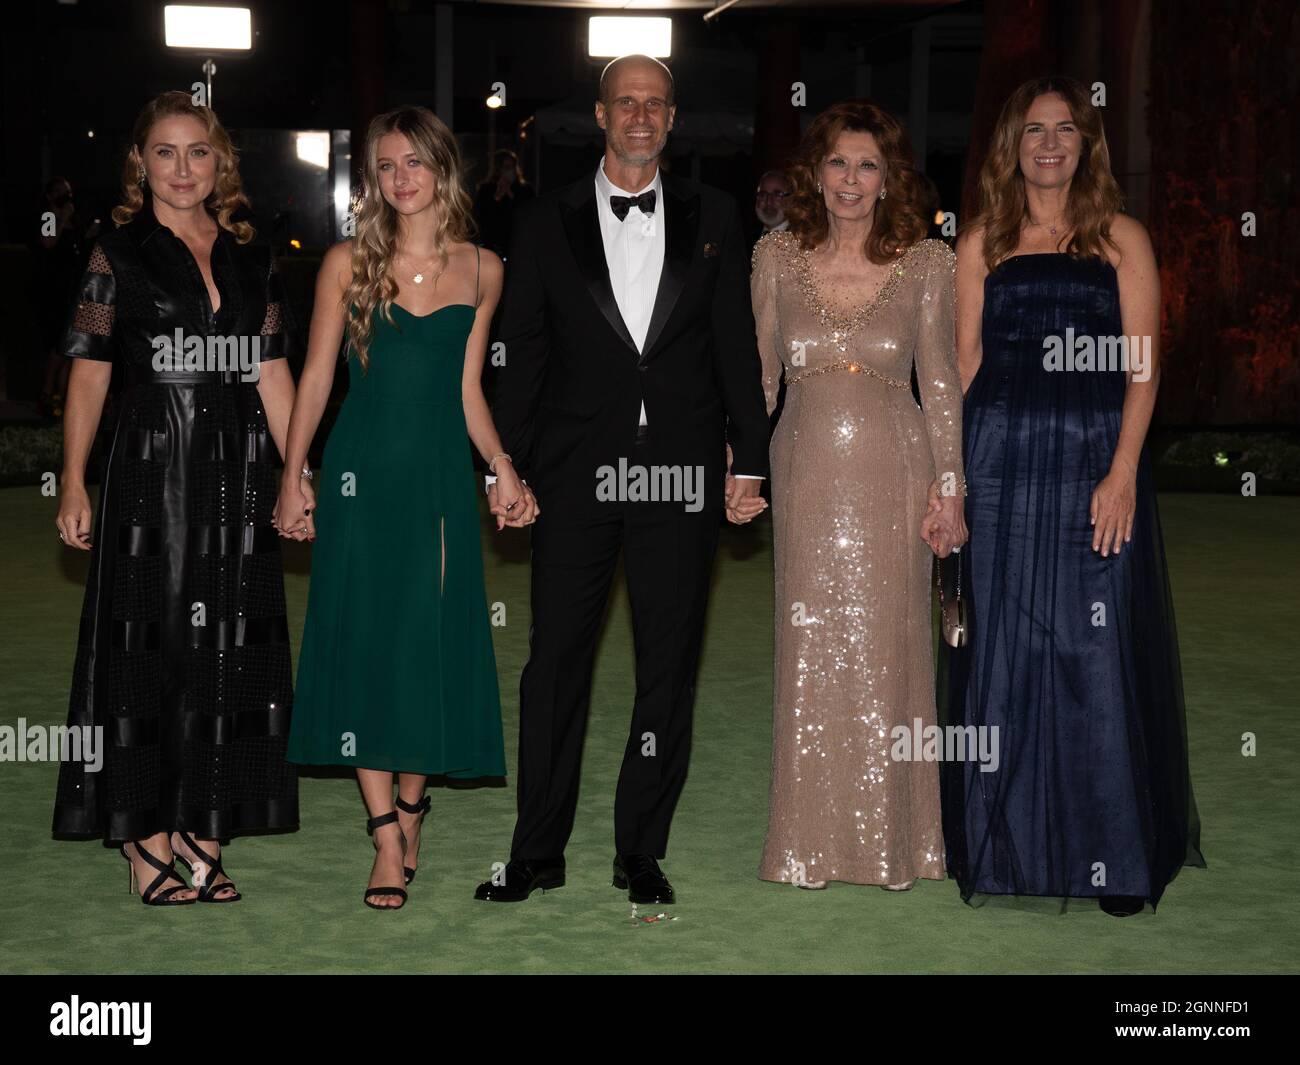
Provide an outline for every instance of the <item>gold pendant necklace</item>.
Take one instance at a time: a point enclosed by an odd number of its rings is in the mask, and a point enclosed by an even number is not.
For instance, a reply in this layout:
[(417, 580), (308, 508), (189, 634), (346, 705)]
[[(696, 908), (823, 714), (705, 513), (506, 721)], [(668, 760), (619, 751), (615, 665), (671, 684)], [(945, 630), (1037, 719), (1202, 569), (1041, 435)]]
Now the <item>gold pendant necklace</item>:
[[(425, 272), (421, 270), (412, 275), (412, 281), (416, 284), (422, 284), (425, 279)], [(430, 257), (430, 262), (431, 262), (438, 257), (437, 256)]]

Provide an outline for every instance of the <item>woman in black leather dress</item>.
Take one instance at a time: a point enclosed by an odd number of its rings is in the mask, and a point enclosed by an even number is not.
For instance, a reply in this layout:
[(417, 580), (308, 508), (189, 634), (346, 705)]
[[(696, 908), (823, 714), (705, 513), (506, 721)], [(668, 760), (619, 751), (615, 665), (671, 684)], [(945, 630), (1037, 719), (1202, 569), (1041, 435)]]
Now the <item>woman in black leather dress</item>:
[[(213, 112), (175, 91), (154, 99), (138, 117), (123, 179), (125, 203), (113, 211), (118, 227), (95, 244), (62, 349), (73, 363), (65, 416), (65, 452), (57, 526), (66, 545), (92, 552), (72, 684), (68, 725), (101, 727), (102, 768), (96, 773), (80, 760), (62, 763), (53, 822), (55, 836), (98, 837), (121, 845), (145, 903), (235, 902), (240, 896), (222, 867), (218, 841), (249, 832), (297, 828), (297, 778), (284, 756), (293, 697), (279, 542), (270, 520), (278, 492), (278, 463), (295, 391), (286, 360), (285, 306), (270, 249), (252, 243), (253, 228), (231, 216), (244, 206), (234, 148)], [(82, 477), (115, 362), (122, 366), (124, 386), (91, 538), (91, 508)], [(169, 364), (159, 338), (182, 342), (189, 358)], [(190, 868), (194, 885), (187, 886), (174, 867), (177, 856)]]

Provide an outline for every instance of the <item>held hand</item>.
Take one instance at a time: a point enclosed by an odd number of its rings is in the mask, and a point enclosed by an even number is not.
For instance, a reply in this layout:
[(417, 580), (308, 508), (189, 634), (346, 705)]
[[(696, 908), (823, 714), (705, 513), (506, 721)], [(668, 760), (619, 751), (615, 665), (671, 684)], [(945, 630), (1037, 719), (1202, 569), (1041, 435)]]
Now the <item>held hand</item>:
[(91, 550), (92, 513), (88, 495), (83, 487), (66, 488), (62, 489), (61, 502), (56, 521), (60, 537), (67, 546), (81, 550)]
[(767, 503), (760, 494), (761, 481), (749, 478), (738, 479), (733, 478), (730, 493), (726, 498), (725, 510), (727, 519), (734, 524), (747, 524), (767, 507)]
[(1136, 470), (1117, 462), (1095, 488), (1090, 501), (1090, 519), (1093, 526), (1092, 550), (1101, 552), (1103, 558), (1113, 551), (1117, 555), (1120, 551), (1123, 543), (1130, 542), (1136, 507)]
[[(306, 501), (304, 508), (305, 513), (310, 516), (313, 515), (316, 508), (316, 498), (313, 482), (306, 478), (302, 478), (299, 483), (300, 489)], [(312, 531), (314, 533), (314, 527)]]
[(500, 532), (507, 526), (519, 528), (533, 523), (541, 512), (534, 493), (521, 481), (510, 460), (503, 458), (497, 461), (497, 480), (489, 489), (488, 495), (490, 512), (497, 517), (497, 528)]
[(288, 475), (282, 480), (280, 494), (272, 518), (272, 524), (282, 537), (300, 541), (315, 539), (314, 519), (309, 511), (315, 508), (314, 495), (310, 496), (304, 491), (302, 479)]
[(952, 551), (960, 548), (967, 542), (968, 532), (964, 519), (964, 500), (959, 496), (941, 496), (936, 485), (931, 486), (926, 512), (921, 519), (920, 535), (930, 546), (937, 557), (946, 558)]
[(927, 513), (934, 513), (939, 511), (941, 506), (941, 494), (938, 479), (931, 482), (928, 492), (928, 508)]
[(951, 553), (952, 543), (949, 531), (937, 513), (927, 513), (922, 519), (920, 527), (920, 537), (927, 542), (934, 554), (940, 558), (946, 558)]

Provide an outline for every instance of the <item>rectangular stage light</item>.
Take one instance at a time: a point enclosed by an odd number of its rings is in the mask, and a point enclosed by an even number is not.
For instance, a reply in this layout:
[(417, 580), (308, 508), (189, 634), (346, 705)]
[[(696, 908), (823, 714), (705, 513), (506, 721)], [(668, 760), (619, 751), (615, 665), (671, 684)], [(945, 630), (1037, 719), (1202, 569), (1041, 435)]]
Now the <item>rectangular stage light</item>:
[(666, 17), (623, 17), (595, 16), (589, 18), (588, 45), (588, 57), (614, 57), (634, 53), (644, 54), (661, 59), (671, 57), (671, 19)]
[(165, 43), (167, 47), (195, 49), (209, 51), (251, 51), (251, 8), (190, 5), (165, 5), (164, 13)]

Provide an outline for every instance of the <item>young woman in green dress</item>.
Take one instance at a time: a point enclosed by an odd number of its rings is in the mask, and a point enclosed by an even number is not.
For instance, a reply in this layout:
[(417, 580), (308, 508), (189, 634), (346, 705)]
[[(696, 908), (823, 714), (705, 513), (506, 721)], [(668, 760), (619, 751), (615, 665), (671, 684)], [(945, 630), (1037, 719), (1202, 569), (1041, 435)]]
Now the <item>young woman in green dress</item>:
[[(400, 909), (415, 873), (427, 775), (464, 779), (505, 775), (497, 677), (485, 596), (476, 488), (469, 443), (491, 464), (510, 515), (497, 524), (529, 525), (539, 511), (503, 451), (481, 388), (490, 323), (501, 291), (504, 266), (498, 256), (469, 242), (471, 202), (460, 178), (460, 153), (450, 130), (426, 108), (407, 107), (379, 116), (369, 125), (364, 151), (364, 186), (353, 239), (327, 251), (318, 277), (307, 359), (290, 421), (284, 477), (274, 518), (282, 536), (313, 542), (312, 575), (288, 754), (294, 762), (355, 767), (377, 853), (364, 901), (374, 909)], [(314, 509), (302, 490), (306, 456), (328, 398), (345, 330), (350, 389), (324, 451)]]

